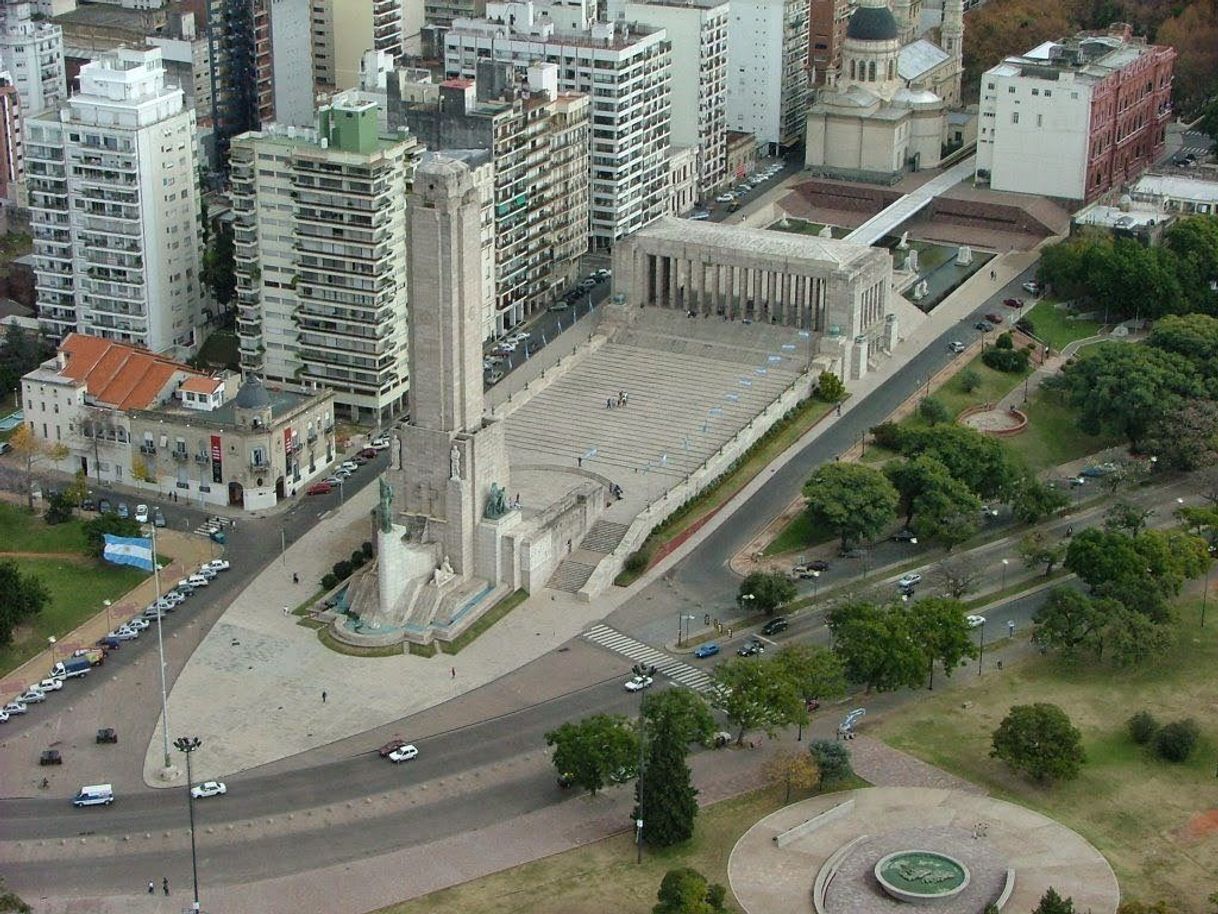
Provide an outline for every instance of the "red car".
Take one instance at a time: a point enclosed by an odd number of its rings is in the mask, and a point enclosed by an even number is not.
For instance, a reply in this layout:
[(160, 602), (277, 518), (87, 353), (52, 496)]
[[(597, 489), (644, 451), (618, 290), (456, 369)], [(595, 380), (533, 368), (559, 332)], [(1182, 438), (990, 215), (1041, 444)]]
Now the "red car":
[(1018, 309), (1022, 309), (1025, 303), (1024, 300), (1016, 298), (1009, 298), (1004, 299), (1003, 304), (1008, 307)]
[(371, 460), (376, 458), (379, 452), (375, 448), (367, 447), (360, 451), (358, 456)]
[(391, 740), (378, 749), (378, 754), (383, 758), (388, 757), (391, 753), (406, 745), (408, 741), (398, 738)]
[(1005, 320), (1003, 316), (993, 313), (985, 314), (985, 319), (991, 323), (997, 325), (1002, 324)]
[(328, 483), (324, 482), (320, 482), (309, 486), (306, 490), (306, 494), (311, 496), (316, 495), (322, 495), (330, 493), (333, 487)]

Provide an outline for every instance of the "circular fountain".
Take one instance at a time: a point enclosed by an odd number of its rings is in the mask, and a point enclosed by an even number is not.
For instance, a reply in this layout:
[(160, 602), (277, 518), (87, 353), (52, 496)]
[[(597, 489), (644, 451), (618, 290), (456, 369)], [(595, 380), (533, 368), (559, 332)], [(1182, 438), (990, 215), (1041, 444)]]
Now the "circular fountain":
[(941, 853), (923, 850), (903, 850), (885, 855), (875, 864), (874, 873), (877, 880), (888, 895), (900, 901), (915, 904), (929, 904), (956, 896), (968, 886), (971, 878), (968, 868), (958, 860)]

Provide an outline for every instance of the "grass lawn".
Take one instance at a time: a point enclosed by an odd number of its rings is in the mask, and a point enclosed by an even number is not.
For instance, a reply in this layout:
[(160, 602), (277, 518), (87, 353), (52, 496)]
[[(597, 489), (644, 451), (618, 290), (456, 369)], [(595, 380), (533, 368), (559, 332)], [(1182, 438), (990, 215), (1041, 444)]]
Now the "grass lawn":
[(801, 511), (771, 542), (763, 551), (765, 555), (775, 555), (809, 546), (818, 545), (834, 540), (837, 535), (829, 529), (815, 527), (806, 512)]
[[(477, 912), (481, 914), (506, 914), (518, 912), (533, 914), (648, 914), (656, 902), (656, 892), (667, 870), (690, 865), (712, 881), (728, 887), (727, 868), (730, 852), (738, 839), (758, 820), (782, 807), (783, 791), (777, 788), (757, 791), (704, 808), (699, 813), (695, 835), (687, 845), (658, 851), (645, 848), (642, 866), (635, 863), (635, 848), (630, 834), (623, 834), (383, 909), (377, 914), (427, 914), (431, 912)], [(793, 803), (812, 794), (792, 791)], [(738, 911), (729, 889), (728, 908)], [(845, 785), (845, 790), (867, 785), (856, 782)], [(577, 798), (567, 802), (585, 802)]]
[[(1218, 782), (1215, 778), (1218, 721), (1218, 626), (1199, 627), (1197, 602), (1183, 604), (1181, 642), (1170, 656), (1146, 669), (1120, 670), (1085, 662), (1073, 667), (1052, 657), (1031, 659), (980, 679), (972, 678), (966, 687), (920, 701), (877, 722), (870, 731), (886, 741), (985, 787), (991, 794), (1036, 808), (1077, 830), (1105, 854), (1118, 876), (1123, 897), (1152, 902), (1162, 897), (1187, 912), (1202, 913), (1202, 901), (1218, 884)], [(1083, 734), (1088, 760), (1078, 780), (1045, 789), (1011, 773), (1005, 764), (988, 756), (991, 735), (1011, 705), (1040, 701), (1061, 705)], [(1127, 738), (1124, 722), (1140, 709), (1149, 709), (1162, 722), (1193, 716), (1204, 734), (1190, 761), (1179, 766), (1158, 761)]]
[(1095, 335), (1102, 325), (1099, 321), (1085, 320), (1069, 320), (1070, 311), (1058, 309), (1052, 300), (1042, 300), (1029, 309), (1026, 316), (1032, 323), (1036, 336), (1050, 344), (1056, 353), (1071, 342)]
[(1060, 398), (1044, 391), (1035, 391), (1024, 408), (1030, 422), (1024, 432), (1003, 441), (1009, 450), (1021, 456), (1031, 469), (1038, 471), (1121, 444), (1120, 438), (1102, 434), (1097, 436), (1087, 435), (1078, 428), (1076, 412), (1061, 402)]
[[(980, 404), (997, 402), (1019, 384), (1030, 371), (1017, 374), (997, 371), (985, 365), (979, 354), (937, 390), (933, 392), (932, 397), (941, 401), (954, 417), (968, 407)], [(980, 383), (972, 392), (966, 391), (961, 382), (961, 375), (966, 371), (972, 371), (978, 376)], [(911, 420), (918, 422), (916, 411)]]
[(0, 551), (66, 553), (83, 554), (86, 544), (82, 521), (74, 521), (57, 525), (48, 525), (40, 516), (27, 514), (23, 509), (9, 503), (0, 503)]
[(101, 610), (105, 599), (116, 600), (147, 577), (147, 573), (131, 567), (105, 564), (82, 556), (79, 562), (56, 558), (37, 559), (23, 558), (13, 560), (23, 572), (35, 574), (43, 580), (51, 594), (47, 606), (31, 625), (19, 627), (13, 643), (0, 648), (0, 674), (6, 674), (47, 647), (47, 636), (61, 638), (87, 618)]

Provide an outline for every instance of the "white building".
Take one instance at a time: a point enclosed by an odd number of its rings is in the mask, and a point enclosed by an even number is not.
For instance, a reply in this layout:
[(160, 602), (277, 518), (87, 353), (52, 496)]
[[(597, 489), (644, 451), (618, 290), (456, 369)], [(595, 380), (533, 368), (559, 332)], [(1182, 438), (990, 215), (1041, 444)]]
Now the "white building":
[(309, 24), (310, 0), (271, 0), (270, 30), (271, 34), (274, 109), (276, 123), (309, 126), (313, 123), (315, 110), (313, 84), (313, 66), (311, 56), (312, 41)]
[(670, 146), (668, 160), (668, 204), (666, 215), (682, 216), (692, 212), (700, 198), (700, 177), (698, 151), (697, 147)]
[(457, 19), (445, 39), (445, 69), (448, 76), (474, 78), (478, 60), (487, 57), (514, 62), (522, 78), (530, 65), (540, 61), (558, 65), (559, 90), (587, 93), (592, 101), (590, 236), (595, 247), (604, 248), (659, 217), (666, 209), (667, 159), (669, 142), (671, 74), (670, 45), (664, 30), (620, 22), (595, 22), (587, 0), (551, 4), (524, 2), (487, 3), (487, 19)]
[(723, 0), (608, 0), (608, 19), (633, 22), (664, 29), (672, 46), (672, 109), (670, 141), (673, 145), (694, 147), (698, 158), (699, 190), (702, 197), (712, 196), (727, 180), (727, 80), (729, 4)]
[(61, 27), (52, 23), (32, 19), (33, 11), (29, 3), (14, 3), (0, 7), (0, 70), (7, 70), (12, 78), (20, 96), (24, 114), (28, 118), (55, 107), (67, 99), (67, 91), (63, 52), (63, 37)]
[(758, 142), (774, 150), (795, 145), (803, 139), (807, 101), (808, 77), (807, 71), (809, 23), (809, 3), (805, 0), (731, 0), (728, 33), (727, 119), (729, 130), (754, 133)]
[(74, 331), (142, 346), (154, 352), (186, 356), (197, 347), (196, 330), (202, 321), (205, 293), (200, 274), (201, 228), (194, 112), (184, 107), (182, 90), (166, 88), (160, 49), (119, 49), (85, 65), (80, 72), (81, 91), (63, 108), (28, 121), (26, 158), (37, 281), (39, 320), (50, 337), (57, 340)]
[(231, 149), (231, 176), (237, 274), (238, 332), (242, 369), (296, 390), (332, 389), (337, 406), (354, 418), (380, 423), (404, 409), (408, 383), (406, 198), (420, 146), (410, 135), (386, 138), (378, 131), (376, 106), (339, 97), (319, 112), (317, 129), (269, 126), (234, 138)]

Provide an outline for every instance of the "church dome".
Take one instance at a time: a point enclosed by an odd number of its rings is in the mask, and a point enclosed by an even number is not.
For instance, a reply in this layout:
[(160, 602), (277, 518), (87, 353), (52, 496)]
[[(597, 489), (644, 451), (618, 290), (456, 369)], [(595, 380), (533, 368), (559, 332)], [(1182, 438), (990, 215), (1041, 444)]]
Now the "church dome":
[(241, 385), (234, 402), (237, 408), (248, 410), (257, 410), (267, 408), (270, 402), (268, 394), (258, 376), (251, 376)]
[(848, 21), (846, 37), (858, 41), (889, 41), (899, 39), (899, 27), (892, 13), (884, 3), (876, 0), (864, 0), (851, 15)]

